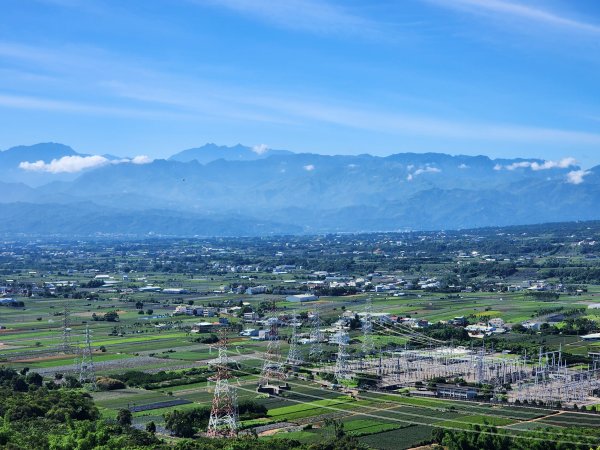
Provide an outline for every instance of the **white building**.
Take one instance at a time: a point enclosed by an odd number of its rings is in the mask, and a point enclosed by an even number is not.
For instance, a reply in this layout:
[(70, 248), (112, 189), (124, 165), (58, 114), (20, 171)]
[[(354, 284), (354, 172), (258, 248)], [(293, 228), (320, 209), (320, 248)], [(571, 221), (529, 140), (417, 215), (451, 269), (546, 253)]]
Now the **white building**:
[(253, 295), (262, 294), (266, 292), (267, 291), (267, 287), (265, 286), (254, 286), (256, 287), (251, 287), (247, 288), (245, 293), (248, 295)]
[(490, 319), (488, 322), (489, 325), (495, 328), (503, 328), (505, 324), (505, 322), (500, 318), (493, 318), (494, 319)]
[(317, 296), (313, 294), (299, 294), (297, 295), (291, 295), (286, 297), (286, 301), (293, 302), (305, 302), (318, 300)]

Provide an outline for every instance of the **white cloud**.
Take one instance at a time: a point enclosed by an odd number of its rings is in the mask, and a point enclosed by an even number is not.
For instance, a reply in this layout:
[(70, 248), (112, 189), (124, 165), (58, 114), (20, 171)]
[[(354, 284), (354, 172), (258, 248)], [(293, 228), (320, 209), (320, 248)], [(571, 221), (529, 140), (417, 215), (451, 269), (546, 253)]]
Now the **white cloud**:
[(102, 156), (95, 155), (91, 156), (65, 156), (58, 159), (54, 159), (49, 163), (45, 163), (42, 159), (35, 162), (28, 162), (24, 161), (19, 164), (19, 168), (27, 171), (57, 173), (75, 173), (83, 170), (102, 166), (108, 164), (109, 160)]
[(502, 170), (503, 166), (499, 164), (495, 164), (495, 167), (494, 165), (493, 170), (499, 171)]
[[(426, 167), (417, 169), (413, 173), (409, 173), (407, 176), (407, 181), (412, 181), (415, 177), (425, 173), (440, 173), (441, 169), (435, 167), (427, 166)], [(412, 165), (408, 167), (414, 167)]]
[(577, 165), (576, 159), (572, 157), (568, 157), (562, 159), (558, 161), (545, 161), (541, 165), (535, 162), (532, 164), (531, 168), (534, 170), (544, 170), (556, 168), (566, 168)]
[(144, 155), (139, 155), (132, 158), (130, 162), (134, 164), (141, 165), (150, 163), (154, 160), (149, 157), (150, 156)]
[(303, 166), (303, 169), (310, 172), (311, 171), (315, 170), (315, 166), (312, 164), (307, 165)]
[(567, 157), (557, 161), (547, 160), (541, 163), (534, 161), (526, 161), (516, 162), (511, 164), (504, 167), (508, 170), (515, 170), (521, 168), (530, 168), (534, 171), (547, 170), (551, 169), (560, 168), (564, 169), (572, 166), (576, 166), (577, 162), (575, 158), (571, 157)]
[(591, 172), (586, 170), (573, 170), (575, 171), (570, 171), (567, 175), (567, 183), (573, 184), (577, 185), (583, 183), (584, 179), (584, 177), (590, 174), (591, 174)]
[(51, 173), (55, 174), (60, 173), (76, 173), (84, 170), (96, 168), (111, 164), (117, 164), (130, 163), (139, 165), (142, 164), (147, 164), (153, 161), (148, 156), (144, 155), (137, 156), (131, 159), (121, 159), (112, 161), (100, 155), (82, 156), (77, 155), (73, 156), (65, 156), (47, 163), (42, 160), (31, 162), (24, 161), (19, 164), (19, 168), (26, 171)]
[(461, 169), (466, 169), (471, 168), (466, 164), (463, 163), (459, 165), (458, 168)]
[(424, 173), (440, 173), (441, 171), (441, 169), (433, 167), (427, 166), (428, 167), (418, 169), (415, 171), (413, 175), (417, 176)]
[(260, 144), (252, 147), (252, 151), (259, 155), (261, 155), (269, 151), (269, 147), (265, 144)]
[(521, 162), (516, 162), (506, 166), (503, 167), (507, 169), (508, 170), (515, 170), (521, 168), (526, 168), (531, 167), (532, 163), (533, 162), (523, 161)]

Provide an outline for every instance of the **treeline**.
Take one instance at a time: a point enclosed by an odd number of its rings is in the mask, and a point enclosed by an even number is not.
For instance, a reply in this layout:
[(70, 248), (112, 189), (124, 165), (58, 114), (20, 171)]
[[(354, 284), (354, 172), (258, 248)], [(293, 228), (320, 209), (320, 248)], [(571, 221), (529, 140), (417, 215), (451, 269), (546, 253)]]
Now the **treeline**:
[(457, 327), (450, 325), (437, 323), (431, 325), (420, 332), (432, 338), (442, 341), (452, 341), (457, 345), (469, 343), (470, 339), (467, 331), (462, 327)]
[(161, 442), (150, 434), (126, 427), (101, 421), (99, 412), (90, 395), (76, 388), (66, 387), (70, 384), (59, 378), (45, 383), (38, 373), (29, 373), (25, 370), (18, 372), (12, 369), (0, 367), (0, 437), (0, 448), (13, 449), (57, 450), (110, 449), (124, 449), (151, 448)]
[(495, 277), (497, 276), (503, 278), (513, 275), (518, 271), (515, 263), (504, 263), (494, 262), (478, 263), (472, 262), (474, 263), (465, 264), (461, 265), (454, 269), (454, 273), (461, 275), (462, 278), (472, 278), (484, 276), (487, 277)]
[(139, 371), (128, 371), (124, 373), (112, 376), (130, 387), (139, 387), (150, 390), (203, 382), (207, 382), (208, 373), (207, 369), (201, 368), (193, 368), (181, 371), (160, 371), (156, 373), (150, 373)]
[[(325, 437), (321, 442), (314, 444), (303, 444), (297, 441), (288, 439), (260, 440), (253, 436), (247, 436), (234, 439), (210, 439), (202, 437), (164, 441), (155, 436), (156, 427), (152, 424), (144, 431), (132, 427), (132, 413), (125, 409), (119, 411), (116, 420), (102, 418), (90, 395), (59, 377), (54, 380), (46, 381), (38, 374), (24, 370), (20, 372), (0, 366), (0, 448), (14, 450), (205, 450), (351, 450), (366, 448), (353, 437), (344, 435)], [(179, 413), (169, 418), (168, 423), (179, 435), (185, 434), (185, 421), (192, 417), (192, 432), (204, 431), (209, 411), (204, 408), (200, 411)], [(240, 418), (263, 417), (267, 411), (265, 407), (254, 402), (240, 402)]]
[[(211, 411), (211, 407), (201, 407), (188, 410), (174, 410), (164, 415), (165, 423), (165, 428), (178, 437), (191, 438), (201, 431), (204, 431), (207, 427)], [(268, 411), (265, 405), (249, 400), (247, 401), (240, 401), (238, 405), (238, 412), (240, 420), (246, 420), (265, 417)]]
[(560, 296), (559, 293), (554, 292), (550, 291), (527, 291), (524, 293), (524, 297), (532, 298), (537, 301), (547, 301), (558, 300)]
[(498, 430), (494, 427), (474, 425), (471, 429), (462, 431), (436, 428), (432, 434), (433, 441), (447, 450), (571, 450), (590, 450), (598, 447), (600, 443), (600, 429), (589, 427), (584, 428), (574, 427), (561, 429), (556, 427), (520, 433), (516, 436)]
[(600, 283), (600, 267), (596, 266), (590, 267), (561, 267), (546, 269), (539, 272), (546, 278), (557, 278), (562, 281), (573, 283), (594, 284)]

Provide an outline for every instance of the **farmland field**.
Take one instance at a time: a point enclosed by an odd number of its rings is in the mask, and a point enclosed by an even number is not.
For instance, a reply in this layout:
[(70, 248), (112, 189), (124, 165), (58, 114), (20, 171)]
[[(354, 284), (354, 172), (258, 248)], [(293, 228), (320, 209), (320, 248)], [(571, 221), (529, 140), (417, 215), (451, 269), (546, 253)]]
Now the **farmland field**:
[[(600, 314), (588, 307), (600, 299), (600, 283), (564, 283), (560, 289), (553, 278), (542, 280), (550, 259), (493, 234), (478, 239), (456, 236), (449, 239), (474, 247), (491, 243), (508, 248), (489, 273), (487, 258), (462, 256), (444, 251), (423, 258), (417, 249), (448, 238), (432, 235), (427, 238), (409, 240), (415, 253), (410, 257), (382, 241), (330, 238), (331, 255), (314, 257), (313, 238), (297, 238), (292, 247), (278, 238), (269, 245), (261, 241), (207, 243), (170, 241), (110, 244), (128, 248), (113, 258), (102, 243), (80, 243), (85, 262), (71, 253), (77, 244), (57, 242), (41, 247), (16, 244), (16, 253), (0, 256), (0, 285), (3, 295), (24, 303), (0, 308), (0, 364), (28, 381), (28, 373), (38, 373), (46, 385), (79, 393), (90, 392), (100, 417), (112, 424), (129, 411), (133, 428), (156, 427), (158, 437), (174, 444), (188, 432), (197, 438), (204, 436), (220, 370), (224, 370), (240, 407), (240, 436), (256, 436), (265, 442), (286, 440), (312, 445), (343, 439), (381, 449), (409, 448), (430, 443), (442, 431), (450, 433), (473, 433), (483, 429), (509, 436), (525, 437), (534, 431), (540, 439), (572, 430), (600, 428), (600, 417), (595, 412), (600, 401), (592, 392), (581, 402), (515, 402), (518, 383), (476, 383), (473, 373), (478, 358), (472, 359), (464, 378), (428, 375), (429, 365), (421, 366), (422, 380), (383, 384), (383, 357), (405, 353), (429, 361), (432, 346), (456, 348), (457, 355), (484, 353), (495, 365), (510, 364), (527, 357), (520, 376), (531, 377), (540, 361), (539, 352), (560, 352), (561, 364), (576, 372), (593, 368), (593, 352), (600, 350), (600, 343), (581, 339), (582, 330), (595, 331)], [(275, 396), (257, 389), (265, 363), (279, 357), (284, 387)], [(346, 359), (355, 365), (350, 379), (338, 378), (340, 344), (335, 335), (341, 331), (347, 334)], [(485, 326), (494, 317), (505, 327), (482, 338), (452, 322), (458, 318), (472, 325)], [(473, 399), (441, 398), (435, 394), (440, 385), (473, 389)], [(311, 359), (314, 314), (318, 307), (322, 339), (320, 359)], [(320, 292), (317, 302), (289, 302), (287, 292)], [(83, 354), (91, 361), (98, 390), (82, 379)], [(565, 248), (561, 265), (595, 265)], [(292, 261), (305, 261), (284, 266), (268, 245), (287, 250)], [(545, 282), (553, 290), (534, 295), (520, 286)], [(369, 304), (374, 323), (370, 336), (363, 331), (364, 312)], [(183, 431), (173, 426), (174, 417), (195, 418), (189, 429)], [(428, 280), (448, 280), (445, 289), (418, 288)], [(520, 324), (538, 321), (547, 324), (538, 331), (523, 329)], [(272, 328), (268, 320), (276, 321), (277, 341), (264, 338)], [(396, 257), (389, 259), (372, 252), (380, 245)], [(166, 261), (186, 260), (188, 264), (171, 271)], [(224, 367), (218, 350), (226, 339), (227, 363)], [(285, 361), (295, 347), (301, 363)], [(373, 352), (365, 359), (362, 350), (372, 339)], [(339, 268), (320, 271), (322, 260)], [(260, 293), (249, 293), (248, 289), (261, 285)], [(452, 283), (461, 283), (462, 289), (451, 288)], [(407, 319), (420, 325), (409, 328)]]

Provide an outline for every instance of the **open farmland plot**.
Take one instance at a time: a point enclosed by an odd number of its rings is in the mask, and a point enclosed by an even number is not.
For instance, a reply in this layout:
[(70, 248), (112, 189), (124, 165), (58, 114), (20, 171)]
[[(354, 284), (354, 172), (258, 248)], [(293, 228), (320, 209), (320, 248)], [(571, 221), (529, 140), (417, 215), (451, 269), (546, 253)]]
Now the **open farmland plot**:
[[(35, 358), (24, 360), (20, 360), (12, 362), (12, 367), (27, 367), (31, 369), (50, 369), (60, 367), (62, 368), (69, 367), (74, 364), (77, 357), (77, 355), (71, 355), (69, 356), (61, 356), (45, 358)], [(97, 363), (120, 360), (127, 360), (135, 357), (131, 355), (123, 354), (106, 354), (100, 353), (94, 355), (94, 362)]]
[(511, 425), (515, 423), (515, 420), (500, 417), (496, 417), (472, 415), (462, 415), (464, 416), (459, 416), (450, 421), (441, 421), (436, 423), (437, 426), (444, 427), (459, 428), (470, 429), (472, 425), (488, 425), (497, 427)]
[(461, 401), (454, 401), (414, 397), (410, 397), (399, 395), (391, 395), (387, 394), (382, 396), (384, 400), (409, 406), (422, 407), (428, 409), (477, 414), (510, 418), (520, 420), (526, 420), (541, 417), (553, 413), (553, 411), (548, 409), (511, 406), (499, 406), (486, 403), (481, 403)]
[(98, 405), (108, 408), (117, 410), (133, 406), (133, 405), (140, 406), (163, 402), (173, 400), (173, 398), (163, 393), (156, 391), (148, 391), (143, 389), (139, 389), (127, 388), (129, 389), (105, 392), (96, 392), (93, 395)]
[(374, 434), (406, 427), (405, 426), (397, 423), (387, 422), (381, 420), (367, 419), (343, 419), (344, 429), (347, 432), (355, 436), (364, 436)]
[(263, 437), (265, 439), (291, 439), (296, 440), (300, 442), (308, 444), (322, 442), (325, 437), (327, 437), (326, 433), (325, 433), (320, 430), (313, 430), (291, 431), (287, 431), (283, 430)]
[(339, 397), (334, 399), (320, 400), (286, 406), (281, 407), (269, 410), (268, 416), (279, 420), (279, 419), (288, 421), (301, 418), (320, 415), (331, 410), (327, 407), (332, 407), (339, 408), (343, 405), (354, 401), (347, 397)]
[(600, 427), (600, 415), (581, 413), (577, 413), (563, 412), (565, 413), (556, 414), (543, 419), (539, 421), (541, 423), (563, 427), (574, 426)]
[(395, 430), (364, 436), (359, 438), (360, 441), (375, 448), (386, 450), (402, 450), (417, 446), (422, 443), (430, 441), (433, 428), (427, 426), (411, 425), (406, 427)]

